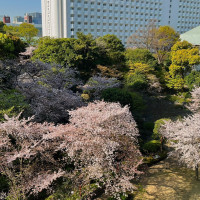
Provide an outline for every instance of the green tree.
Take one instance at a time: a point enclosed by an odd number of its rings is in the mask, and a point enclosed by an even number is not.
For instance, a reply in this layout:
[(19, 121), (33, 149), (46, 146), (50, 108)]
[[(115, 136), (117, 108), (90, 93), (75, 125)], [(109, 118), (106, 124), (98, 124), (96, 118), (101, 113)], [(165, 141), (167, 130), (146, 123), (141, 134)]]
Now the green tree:
[(18, 56), (20, 52), (22, 52), (24, 50), (25, 46), (24, 44), (18, 37), (4, 34), (2, 33), (0, 33), (0, 59), (12, 59)]
[(98, 64), (99, 56), (99, 49), (96, 44), (95, 40), (91, 34), (85, 35), (82, 33), (77, 33), (77, 39), (71, 38), (56, 39), (47, 37), (43, 38), (39, 40), (38, 48), (34, 51), (33, 60), (37, 60), (38, 59), (44, 62), (49, 63), (53, 63), (60, 64), (63, 66), (70, 65), (68, 66), (77, 67), (81, 72), (85, 72), (87, 71), (89, 72), (95, 68), (96, 68), (96, 64)]
[(193, 66), (199, 64), (200, 62), (199, 49), (197, 48), (193, 48), (191, 44), (186, 41), (182, 41), (184, 42), (177, 42), (172, 48), (171, 55), (171, 59), (172, 63), (169, 68), (168, 81), (167, 85), (169, 88), (173, 88), (179, 90), (183, 89), (184, 87), (185, 82), (184, 79), (188, 72), (191, 72)]
[(5, 33), (4, 29), (3, 29), (5, 25), (1, 20), (0, 23), (0, 33)]
[(30, 44), (34, 41), (34, 37), (36, 37), (39, 31), (33, 24), (25, 23), (23, 23), (18, 26), (9, 26), (5, 25), (4, 28), (3, 28), (7, 35), (11, 35), (19, 37), (28, 44)]
[(23, 38), (26, 43), (31, 44), (33, 42), (33, 38), (36, 37), (39, 31), (34, 25), (27, 23), (22, 23), (21, 25), (20, 23), (19, 30), (19, 34), (21, 38)]
[(189, 89), (191, 90), (195, 88), (196, 87), (200, 87), (200, 71), (192, 71), (190, 74), (185, 77), (185, 82)]
[(77, 61), (76, 55), (73, 49), (73, 46), (76, 39), (70, 38), (56, 39), (48, 37), (42, 37), (44, 38), (40, 38), (38, 43), (38, 47), (34, 52), (32, 59), (35, 60), (39, 60), (45, 63), (53, 63), (60, 64), (63, 66), (67, 65), (71, 66), (75, 66), (76, 59)]
[(156, 36), (156, 40), (154, 40), (153, 49), (155, 52), (155, 56), (157, 59), (159, 64), (164, 62), (167, 58), (168, 54), (168, 52), (170, 52), (173, 45), (178, 41), (180, 36), (179, 35), (174, 29), (169, 26), (160, 26), (156, 31), (155, 38)]
[(150, 65), (152, 68), (156, 66), (157, 64), (156, 59), (155, 59), (150, 51), (146, 49), (138, 49), (140, 48), (134, 49), (128, 48), (125, 52), (125, 56), (126, 62), (129, 67), (133, 65), (135, 63), (141, 63)]
[(99, 49), (97, 45), (95, 40), (91, 34), (85, 35), (82, 33), (77, 33), (77, 38), (74, 42), (73, 48), (74, 52), (76, 55), (76, 60), (75, 65), (79, 70), (84, 71), (89, 71), (95, 68), (98, 63), (99, 55)]
[(12, 41), (14, 45), (14, 54), (16, 57), (20, 55), (18, 54), (22, 52), (25, 51), (25, 44), (24, 43), (19, 37), (11, 35), (8, 35), (8, 39), (9, 37)]
[(9, 26), (5, 25), (3, 28), (4, 32), (8, 35), (13, 35), (19, 37), (20, 37), (19, 31), (19, 27), (17, 26)]
[(14, 44), (11, 38), (9, 38), (6, 34), (0, 33), (0, 59), (11, 58), (15, 57), (14, 56), (14, 52), (15, 48), (14, 49)]
[(115, 35), (107, 34), (107, 35), (100, 37), (96, 39), (97, 44), (100, 50), (100, 64), (109, 65), (113, 65), (124, 63), (125, 59), (124, 54), (125, 49), (123, 43), (122, 45), (122, 41)]
[(137, 73), (146, 75), (147, 74), (151, 73), (153, 71), (153, 67), (152, 69), (148, 64), (140, 63), (134, 63), (131, 67), (130, 65), (130, 69), (129, 73), (133, 73), (135, 74)]
[(151, 51), (155, 56), (159, 64), (163, 64), (163, 62), (167, 59), (172, 46), (179, 40), (179, 35), (172, 27), (168, 26), (161, 26), (157, 29), (154, 23), (153, 23), (143, 29), (139, 30), (132, 35), (128, 40), (128, 44), (140, 48), (145, 48)]

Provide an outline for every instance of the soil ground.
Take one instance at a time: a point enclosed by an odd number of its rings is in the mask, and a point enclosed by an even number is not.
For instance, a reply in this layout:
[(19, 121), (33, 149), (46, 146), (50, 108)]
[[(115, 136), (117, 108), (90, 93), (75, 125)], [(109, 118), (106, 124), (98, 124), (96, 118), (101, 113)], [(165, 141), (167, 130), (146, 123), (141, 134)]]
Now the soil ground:
[(177, 165), (177, 162), (167, 159), (157, 164), (150, 167), (147, 173), (142, 177), (140, 185), (139, 190), (134, 199), (135, 200), (200, 200), (200, 179), (198, 182), (195, 178), (195, 173), (193, 170), (182, 167)]

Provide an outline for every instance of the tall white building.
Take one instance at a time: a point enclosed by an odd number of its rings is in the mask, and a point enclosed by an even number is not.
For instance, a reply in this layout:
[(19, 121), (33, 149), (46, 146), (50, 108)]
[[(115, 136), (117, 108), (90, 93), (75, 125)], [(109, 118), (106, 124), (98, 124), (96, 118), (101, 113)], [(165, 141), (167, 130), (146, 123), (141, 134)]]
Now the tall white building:
[(156, 20), (158, 26), (161, 25), (171, 25), (177, 32), (182, 33), (200, 25), (200, 0), (42, 0), (42, 12), (43, 36), (49, 36), (58, 38), (65, 37), (75, 37), (77, 32), (90, 33), (96, 36), (100, 36), (108, 34), (115, 34), (125, 43), (128, 37), (137, 30), (144, 27), (152, 20)]

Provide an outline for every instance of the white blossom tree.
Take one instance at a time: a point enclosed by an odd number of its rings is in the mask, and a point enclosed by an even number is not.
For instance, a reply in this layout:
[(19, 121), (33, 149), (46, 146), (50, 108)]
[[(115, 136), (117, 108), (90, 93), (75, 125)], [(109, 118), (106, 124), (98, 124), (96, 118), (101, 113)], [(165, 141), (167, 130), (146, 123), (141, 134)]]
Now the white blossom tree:
[(197, 87), (193, 89), (191, 93), (192, 101), (188, 107), (192, 112), (198, 112), (200, 109), (200, 87)]
[(169, 154), (178, 158), (176, 159), (181, 163), (185, 163), (188, 167), (192, 168), (191, 167), (196, 169), (196, 176), (198, 180), (198, 165), (200, 162), (200, 114), (195, 114), (192, 116), (188, 116), (181, 120), (177, 120), (176, 122), (168, 121), (167, 120), (162, 131), (163, 137), (167, 138), (174, 150)]
[[(12, 183), (10, 190), (8, 195), (20, 199), (24, 199), (27, 195), (40, 193), (43, 189), (48, 189), (54, 180), (64, 176), (71, 179), (75, 187), (82, 187), (91, 183), (91, 180), (100, 187), (105, 188), (105, 192), (110, 195), (135, 190), (134, 186), (130, 181), (136, 178), (136, 175), (142, 173), (138, 170), (138, 166), (142, 163), (142, 156), (138, 148), (137, 140), (138, 130), (135, 122), (127, 106), (122, 108), (120, 104), (116, 103), (94, 102), (85, 107), (82, 107), (70, 112), (70, 123), (65, 125), (55, 125), (48, 123), (39, 123), (31, 122), (31, 118), (27, 120), (23, 119), (19, 121), (19, 116), (15, 118), (6, 118), (5, 122), (0, 123), (0, 172), (6, 175)], [(71, 170), (65, 171), (66, 165), (72, 165)], [(90, 199), (92, 194), (88, 193), (87, 199)]]

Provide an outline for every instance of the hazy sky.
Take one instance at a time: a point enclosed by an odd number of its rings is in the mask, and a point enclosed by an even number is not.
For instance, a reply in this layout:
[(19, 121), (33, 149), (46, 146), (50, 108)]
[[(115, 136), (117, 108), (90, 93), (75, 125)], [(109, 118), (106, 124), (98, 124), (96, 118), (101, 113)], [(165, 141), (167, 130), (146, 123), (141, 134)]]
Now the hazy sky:
[(0, 15), (7, 15), (11, 16), (12, 19), (11, 19), (13, 22), (13, 17), (16, 16), (25, 16), (23, 15), (27, 12), (41, 12), (41, 0), (0, 0)]

